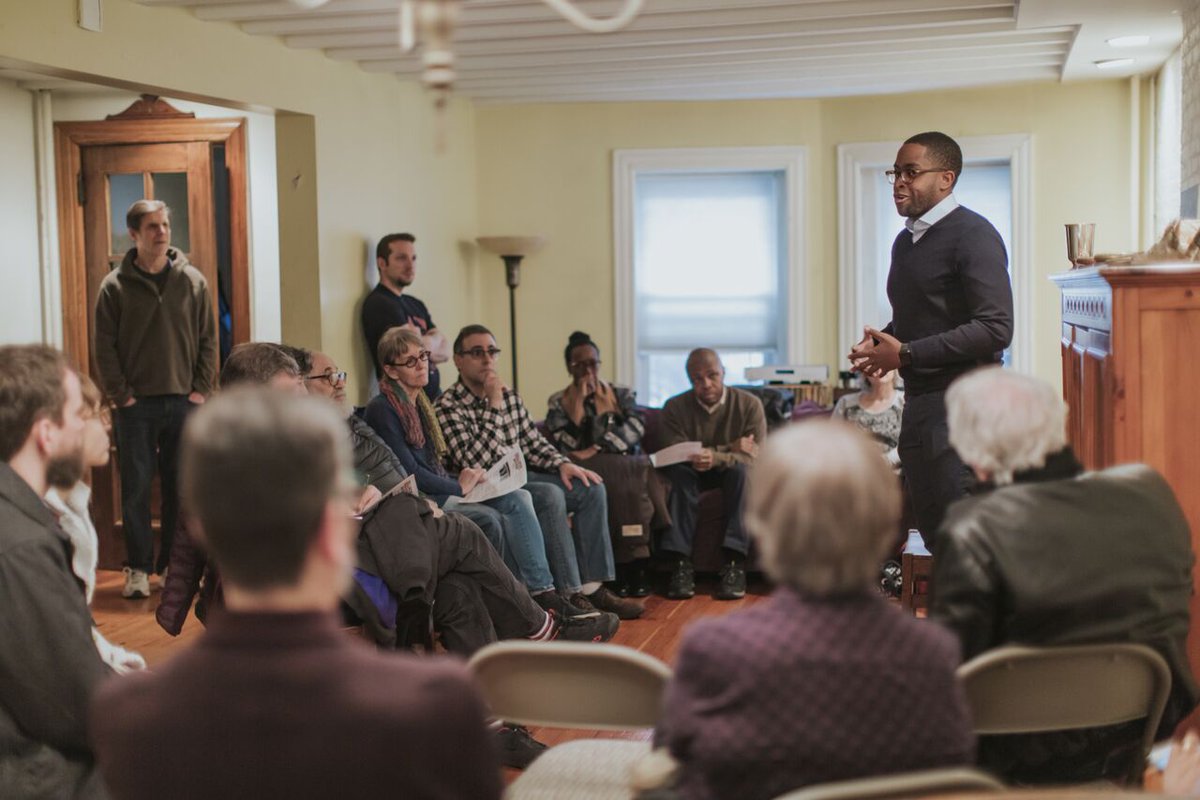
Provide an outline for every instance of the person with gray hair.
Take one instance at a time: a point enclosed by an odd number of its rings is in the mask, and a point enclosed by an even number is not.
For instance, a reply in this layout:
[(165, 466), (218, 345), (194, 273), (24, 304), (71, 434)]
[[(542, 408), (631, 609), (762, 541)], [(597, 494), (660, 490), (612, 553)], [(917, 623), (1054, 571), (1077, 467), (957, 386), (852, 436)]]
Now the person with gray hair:
[[(1172, 692), (1157, 735), (1164, 738), (1195, 707), (1200, 695), (1186, 656), (1193, 557), (1188, 524), (1171, 489), (1162, 476), (1148, 466), (1133, 463), (1085, 473), (1066, 442), (1064, 401), (1044, 381), (992, 366), (958, 379), (946, 393), (950, 442), (981, 483), (976, 494), (952, 504), (938, 533), (930, 616), (959, 635), (966, 659), (1007, 643), (1037, 646), (1125, 642), (1149, 645), (1163, 656), (1172, 671)], [(1063, 733), (981, 738), (980, 763), (1011, 783), (1071, 783), (1122, 777), (1138, 754), (1143, 724), (1139, 722)]]
[(687, 628), (654, 741), (680, 764), (677, 788), (680, 798), (731, 798), (765, 800), (806, 785), (851, 778), (971, 763), (975, 748), (965, 701), (954, 675), (959, 662), (958, 645), (946, 631), (901, 613), (872, 588), (880, 563), (892, 545), (901, 507), (899, 486), (873, 440), (847, 422), (824, 419), (790, 427), (769, 437), (749, 475), (745, 524), (760, 548), (762, 564), (777, 586), (770, 599), (747, 610), (697, 622)]

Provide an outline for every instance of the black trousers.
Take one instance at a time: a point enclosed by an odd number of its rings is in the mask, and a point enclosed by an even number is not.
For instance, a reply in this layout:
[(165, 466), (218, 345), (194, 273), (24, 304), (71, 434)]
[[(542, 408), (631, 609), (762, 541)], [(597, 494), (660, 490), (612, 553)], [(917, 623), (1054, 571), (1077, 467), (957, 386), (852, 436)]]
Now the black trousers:
[(670, 481), (671, 489), (668, 505), (671, 521), (671, 527), (661, 536), (660, 549), (687, 556), (692, 555), (700, 493), (711, 488), (720, 488), (723, 495), (726, 524), (722, 547), (745, 555), (749, 549), (749, 540), (742, 521), (742, 506), (746, 480), (746, 467), (741, 464), (699, 472), (687, 462), (664, 467), (662, 471)]
[(461, 515), (450, 512), (432, 522), (438, 534), (437, 566), (438, 580), (432, 614), (435, 627), (441, 632), (443, 644), (448, 651), (465, 656), (498, 639), (521, 638), (537, 633), (545, 623), (546, 613), (532, 598), (525, 587), (512, 574), (477, 525)]
[[(184, 395), (138, 397), (134, 405), (117, 409), (115, 429), (118, 463), (121, 481), (121, 511), (128, 567), (146, 572), (161, 572), (169, 563), (171, 546), (178, 519), (179, 503), (177, 484), (177, 466), (180, 435), (191, 405)], [(156, 561), (151, 523), (151, 490), (156, 468), (160, 479), (161, 501), (161, 545)]]
[(898, 451), (916, 522), (926, 545), (931, 552), (936, 552), (935, 538), (947, 508), (952, 502), (965, 495), (972, 481), (971, 472), (963, 463), (949, 443), (945, 391), (920, 394), (906, 398), (902, 421)]

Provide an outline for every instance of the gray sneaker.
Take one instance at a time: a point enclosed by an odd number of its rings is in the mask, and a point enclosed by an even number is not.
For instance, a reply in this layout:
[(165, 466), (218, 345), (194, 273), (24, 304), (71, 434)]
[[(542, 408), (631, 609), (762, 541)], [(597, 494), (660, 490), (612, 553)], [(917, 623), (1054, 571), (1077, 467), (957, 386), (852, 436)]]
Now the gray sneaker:
[(598, 612), (596, 616), (581, 618), (569, 618), (561, 621), (554, 613), (550, 611), (555, 627), (553, 638), (565, 641), (598, 642), (607, 642), (614, 636), (619, 627), (619, 621), (615, 614)]
[(552, 590), (533, 595), (533, 599), (545, 610), (553, 613), (561, 620), (594, 618), (599, 616), (601, 612), (591, 606), (581, 607), (569, 601), (556, 591)]

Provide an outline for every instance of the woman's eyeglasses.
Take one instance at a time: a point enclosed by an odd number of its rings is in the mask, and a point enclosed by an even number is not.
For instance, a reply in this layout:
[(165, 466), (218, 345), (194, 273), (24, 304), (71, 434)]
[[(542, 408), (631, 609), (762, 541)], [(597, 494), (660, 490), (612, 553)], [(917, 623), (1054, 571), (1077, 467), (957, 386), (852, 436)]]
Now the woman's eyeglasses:
[(431, 355), (430, 351), (422, 350), (421, 352), (402, 361), (391, 362), (389, 366), (412, 369), (417, 367), (421, 363), (429, 362)]

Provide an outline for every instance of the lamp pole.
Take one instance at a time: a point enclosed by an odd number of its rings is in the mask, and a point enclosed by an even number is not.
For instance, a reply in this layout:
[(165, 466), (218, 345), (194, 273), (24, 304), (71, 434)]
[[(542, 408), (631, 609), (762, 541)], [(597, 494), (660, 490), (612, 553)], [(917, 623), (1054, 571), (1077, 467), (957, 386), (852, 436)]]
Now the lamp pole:
[(516, 320), (515, 292), (520, 280), (520, 266), (523, 255), (501, 255), (505, 265), (506, 281), (509, 292), (511, 353), (513, 390), (519, 394), (517, 333)]

